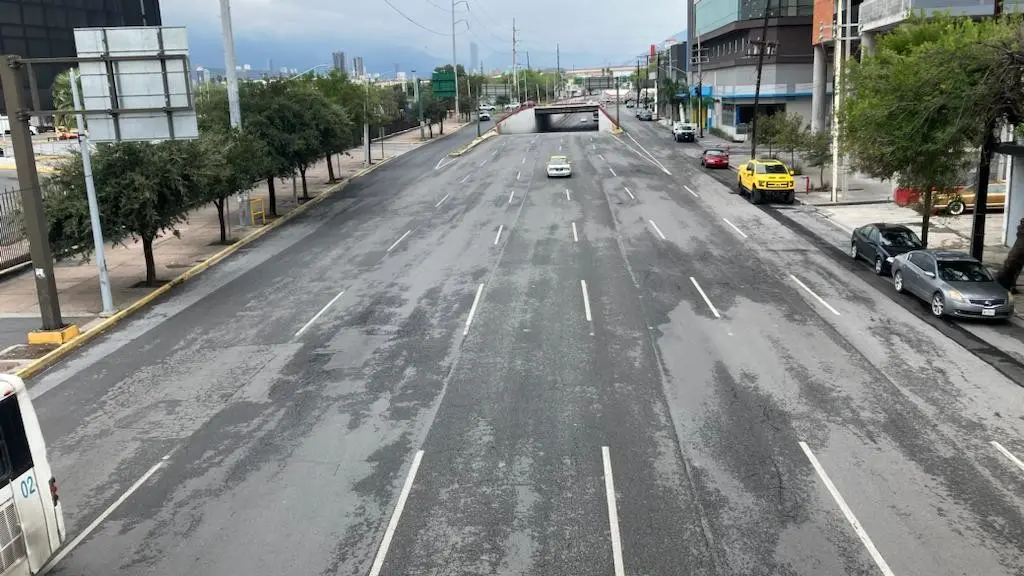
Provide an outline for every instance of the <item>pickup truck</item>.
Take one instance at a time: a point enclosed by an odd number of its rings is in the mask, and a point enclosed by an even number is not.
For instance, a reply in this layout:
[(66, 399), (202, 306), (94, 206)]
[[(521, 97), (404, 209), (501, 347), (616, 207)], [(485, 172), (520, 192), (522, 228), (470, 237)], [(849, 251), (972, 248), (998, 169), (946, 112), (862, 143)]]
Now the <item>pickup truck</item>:
[(696, 124), (680, 122), (676, 122), (673, 126), (672, 131), (674, 140), (677, 142), (681, 142), (685, 141), (690, 142), (696, 142), (696, 136), (697, 128)]
[(792, 171), (785, 166), (781, 161), (769, 159), (749, 160), (738, 169), (738, 192), (742, 195), (749, 195), (749, 199), (752, 204), (760, 204), (769, 199), (776, 198), (787, 204), (792, 204), (795, 199), (795, 183)]

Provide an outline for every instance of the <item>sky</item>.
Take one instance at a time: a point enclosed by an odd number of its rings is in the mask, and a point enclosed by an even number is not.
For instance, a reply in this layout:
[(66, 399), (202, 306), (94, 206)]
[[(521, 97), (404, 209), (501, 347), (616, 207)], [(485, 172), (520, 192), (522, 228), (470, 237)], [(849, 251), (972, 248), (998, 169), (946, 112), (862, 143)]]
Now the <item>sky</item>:
[[(510, 52), (513, 17), (519, 30), (520, 51), (553, 51), (557, 42), (563, 52), (593, 55), (597, 59), (625, 59), (643, 53), (651, 43), (658, 43), (685, 28), (685, 0), (490, 0), (460, 0), (456, 7), (457, 27), (457, 37), (462, 46), (474, 41), (480, 48), (481, 54)], [(235, 38), (271, 36), (301, 40), (337, 39), (339, 45), (361, 41), (392, 42), (397, 46), (413, 47), (439, 57), (451, 52), (451, 0), (230, 0)], [(164, 25), (184, 25), (198, 33), (220, 33), (219, 3), (214, 0), (163, 0), (161, 9)]]

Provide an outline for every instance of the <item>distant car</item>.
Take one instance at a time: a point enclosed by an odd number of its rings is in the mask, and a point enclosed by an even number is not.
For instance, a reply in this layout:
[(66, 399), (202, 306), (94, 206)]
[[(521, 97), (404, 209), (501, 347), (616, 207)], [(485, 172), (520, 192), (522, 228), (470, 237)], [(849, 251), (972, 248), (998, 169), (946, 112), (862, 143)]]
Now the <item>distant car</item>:
[(652, 120), (653, 116), (652, 111), (649, 109), (645, 108), (640, 111), (639, 119), (642, 121), (648, 121)]
[(571, 164), (566, 156), (559, 156), (551, 156), (546, 169), (548, 177), (571, 177), (572, 173)]
[(676, 122), (673, 126), (672, 131), (674, 140), (678, 142), (686, 141), (691, 142), (696, 142), (697, 125), (692, 123)]
[(729, 168), (729, 154), (726, 150), (715, 148), (711, 148), (703, 150), (701, 157), (701, 165), (706, 168)]
[(633, 108), (635, 105), (633, 101), (627, 101), (624, 105), (628, 108)]
[(583, 124), (590, 123), (590, 119), (585, 116), (584, 116), (580, 118), (580, 123)]
[(935, 317), (952, 316), (966, 318), (993, 319), (1008, 319), (1014, 314), (1014, 302), (1011, 293), (999, 284), (983, 264), (968, 254), (960, 252), (929, 250), (916, 250), (897, 255), (892, 263), (894, 289), (900, 293), (908, 292), (930, 304), (931, 312)]
[(852, 232), (850, 246), (850, 255), (855, 260), (863, 259), (873, 263), (875, 273), (879, 275), (886, 275), (891, 273), (891, 265), (897, 255), (922, 248), (922, 242), (912, 230), (903, 225), (880, 223), (863, 225)]
[(489, 112), (485, 111), (481, 111), (479, 114), (479, 120), (482, 121), (490, 121), (491, 119)]

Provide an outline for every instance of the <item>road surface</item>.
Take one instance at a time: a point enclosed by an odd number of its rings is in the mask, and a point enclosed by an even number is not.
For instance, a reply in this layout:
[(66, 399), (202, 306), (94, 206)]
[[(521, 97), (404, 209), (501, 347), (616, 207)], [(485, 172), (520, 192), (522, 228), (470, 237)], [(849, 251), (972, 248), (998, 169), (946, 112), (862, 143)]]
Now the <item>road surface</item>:
[[(445, 155), (476, 134), (469, 129), (395, 160), (180, 288), (30, 383), (59, 480), (70, 534), (88, 532), (55, 567), (61, 575), (418, 574), (648, 575), (823, 574), (1019, 574), (1024, 562), (1024, 471), (1010, 457), (1024, 457), (1024, 389), (857, 276), (844, 274), (832, 257), (723, 185), (656, 129), (629, 120), (630, 135), (559, 133), (494, 137), (458, 160)], [(546, 159), (565, 154), (575, 163), (572, 179), (546, 179)]]

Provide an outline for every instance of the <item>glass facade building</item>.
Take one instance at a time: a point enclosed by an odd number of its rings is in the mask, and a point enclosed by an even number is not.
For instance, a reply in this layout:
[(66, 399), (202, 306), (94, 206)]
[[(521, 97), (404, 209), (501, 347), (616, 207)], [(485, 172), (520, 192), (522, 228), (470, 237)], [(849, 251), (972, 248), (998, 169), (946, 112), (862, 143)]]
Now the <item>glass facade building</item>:
[[(74, 57), (76, 53), (73, 32), (74, 28), (126, 26), (157, 26), (162, 24), (159, 9), (159, 0), (0, 0), (0, 54), (9, 54), (32, 58), (55, 57)], [(48, 109), (53, 107), (49, 89), (55, 76), (70, 66), (65, 65), (34, 66), (42, 107)], [(4, 104), (0, 98), (0, 109)]]
[[(764, 17), (765, 2), (761, 0), (703, 0), (696, 3), (695, 12), (694, 34), (703, 36), (729, 24), (742, 21), (760, 19)], [(814, 0), (771, 0), (769, 10), (769, 17), (776, 18), (811, 16), (813, 12)]]

